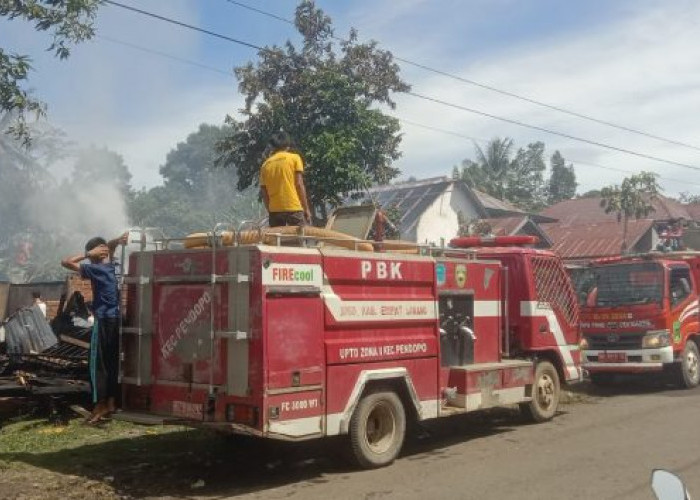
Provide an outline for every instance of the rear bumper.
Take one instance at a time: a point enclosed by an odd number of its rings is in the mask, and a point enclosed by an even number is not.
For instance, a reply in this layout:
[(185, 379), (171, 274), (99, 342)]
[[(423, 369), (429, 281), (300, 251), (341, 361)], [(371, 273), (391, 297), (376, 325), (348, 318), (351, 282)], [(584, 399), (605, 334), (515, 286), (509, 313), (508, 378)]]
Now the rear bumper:
[[(583, 351), (583, 368), (590, 373), (613, 372), (624, 373), (622, 372), (635, 373), (662, 371), (665, 365), (674, 363), (674, 354), (672, 345), (663, 348), (651, 349), (629, 350), (610, 351), (590, 350)], [(601, 362), (597, 361), (600, 354), (606, 352), (624, 352), (627, 356), (627, 362)]]

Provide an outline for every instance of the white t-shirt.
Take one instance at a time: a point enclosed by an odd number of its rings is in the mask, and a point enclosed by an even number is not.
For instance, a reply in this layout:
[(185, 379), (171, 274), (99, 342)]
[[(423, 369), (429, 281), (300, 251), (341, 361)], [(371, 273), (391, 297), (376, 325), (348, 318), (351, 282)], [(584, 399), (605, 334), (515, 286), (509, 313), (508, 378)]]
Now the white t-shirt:
[(39, 308), (45, 317), (47, 316), (47, 307), (45, 302), (41, 301), (40, 301), (35, 304), (39, 307)]

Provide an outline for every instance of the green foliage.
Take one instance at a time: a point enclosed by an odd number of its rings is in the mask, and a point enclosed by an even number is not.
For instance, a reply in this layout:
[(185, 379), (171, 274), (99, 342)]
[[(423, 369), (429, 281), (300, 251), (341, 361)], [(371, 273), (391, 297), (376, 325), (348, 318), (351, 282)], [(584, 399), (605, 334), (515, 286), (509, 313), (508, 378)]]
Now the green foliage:
[(688, 192), (682, 192), (680, 193), (679, 194), (679, 200), (681, 203), (688, 204), (700, 204), (700, 195), (693, 194)]
[(231, 169), (224, 169), (216, 166), (216, 144), (224, 137), (231, 132), (230, 128), (201, 124), (197, 132), (191, 134), (168, 153), (165, 164), (161, 166), (160, 172), (164, 179), (164, 185), (134, 193), (129, 209), (131, 220), (139, 226), (161, 228), (168, 236), (181, 236), (191, 232), (211, 230), (217, 222), (228, 222), (237, 225), (246, 220), (256, 220), (262, 217), (262, 207), (258, 199), (257, 190), (250, 188), (240, 192), (236, 189), (237, 177)]
[(555, 151), (550, 160), (551, 168), (551, 172), (547, 188), (547, 202), (551, 205), (563, 200), (571, 199), (575, 196), (577, 186), (576, 177), (573, 166), (569, 163), (568, 167), (564, 158), (559, 151)]
[(331, 20), (309, 0), (303, 0), (297, 8), (295, 25), (302, 37), (301, 48), (288, 41), (284, 47), (273, 46), (258, 52), (259, 61), (236, 69), (240, 91), (246, 98), (242, 123), (227, 117), (231, 131), (219, 145), (222, 164), (235, 167), (238, 172), (238, 187), (242, 189), (256, 183), (260, 165), (266, 156), (266, 145), (271, 135), (283, 129), (294, 137), (305, 161), (307, 173), (305, 177), (310, 201), (325, 219), (326, 206), (337, 206), (348, 192), (365, 188), (374, 183), (387, 183), (400, 173), (391, 163), (399, 157), (400, 129), (398, 121), (377, 109), (377, 105), (395, 106), (390, 94), (408, 90), (409, 86), (399, 78), (399, 70), (390, 52), (379, 49), (376, 42), (359, 43), (354, 29), (347, 40), (335, 45)]
[(627, 252), (627, 224), (630, 217), (637, 219), (646, 217), (655, 211), (652, 203), (658, 196), (661, 190), (657, 180), (657, 175), (650, 172), (642, 172), (623, 179), (622, 185), (615, 185), (607, 186), (601, 189), (601, 200), (600, 204), (606, 213), (615, 213), (619, 222), (624, 222), (622, 252)]
[(514, 144), (512, 139), (506, 138), (495, 138), (488, 143), (485, 149), (475, 144), (476, 154), (476, 161), (467, 159), (463, 161), (461, 177), (469, 186), (502, 200), (508, 201), (525, 210), (538, 210), (544, 206), (545, 199), (543, 173), (546, 169), (544, 158), (544, 144), (540, 142), (532, 143), (525, 148), (520, 148), (513, 157)]
[[(34, 24), (36, 31), (48, 31), (52, 33), (53, 39), (48, 49), (61, 59), (67, 58), (70, 53), (70, 44), (81, 42), (91, 38), (94, 34), (93, 23), (101, 0), (0, 0), (0, 16), (10, 20), (21, 19)], [(31, 135), (27, 123), (27, 115), (33, 114), (37, 117), (45, 114), (45, 104), (34, 98), (25, 86), (31, 69), (31, 60), (29, 56), (13, 53), (0, 48), (0, 111), (8, 111), (16, 114), (16, 123), (8, 130), (26, 146), (30, 145)]]

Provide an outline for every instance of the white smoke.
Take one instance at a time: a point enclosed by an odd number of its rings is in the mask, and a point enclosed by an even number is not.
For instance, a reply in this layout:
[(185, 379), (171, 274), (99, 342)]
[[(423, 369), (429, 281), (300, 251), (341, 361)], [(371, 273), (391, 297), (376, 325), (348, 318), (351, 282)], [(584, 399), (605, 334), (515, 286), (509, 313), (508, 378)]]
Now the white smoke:
[(77, 183), (68, 185), (64, 184), (56, 189), (36, 194), (29, 202), (31, 218), (34, 226), (44, 231), (59, 235), (78, 251), (88, 239), (95, 236), (102, 236), (108, 239), (119, 235), (129, 227), (126, 204), (123, 196), (116, 185), (112, 184), (108, 178), (103, 182)]

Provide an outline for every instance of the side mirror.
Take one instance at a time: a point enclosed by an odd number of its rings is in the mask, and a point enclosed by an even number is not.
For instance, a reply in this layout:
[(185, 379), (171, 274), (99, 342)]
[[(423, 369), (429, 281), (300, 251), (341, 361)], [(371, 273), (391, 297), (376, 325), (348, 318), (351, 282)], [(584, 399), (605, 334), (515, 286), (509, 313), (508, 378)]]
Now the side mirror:
[(651, 486), (658, 500), (686, 500), (689, 498), (684, 484), (678, 476), (668, 471), (660, 469), (657, 469), (652, 472)]

